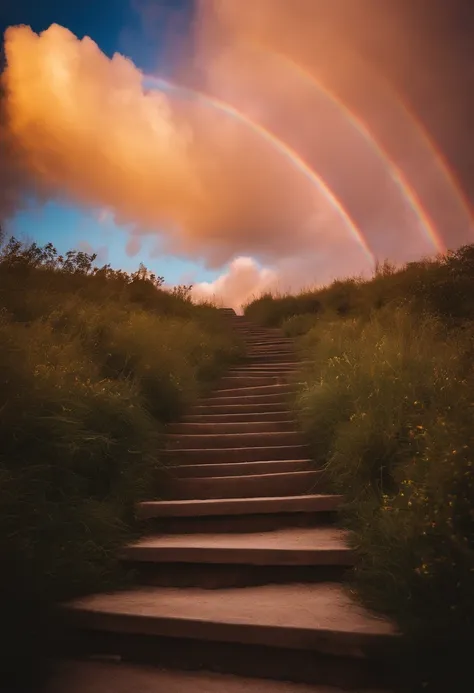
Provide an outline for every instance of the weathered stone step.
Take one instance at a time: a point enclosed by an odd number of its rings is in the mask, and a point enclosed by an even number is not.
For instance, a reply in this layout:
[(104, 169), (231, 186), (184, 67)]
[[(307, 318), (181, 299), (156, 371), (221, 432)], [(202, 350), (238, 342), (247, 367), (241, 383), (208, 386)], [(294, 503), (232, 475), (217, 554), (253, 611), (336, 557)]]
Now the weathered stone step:
[(200, 401), (205, 402), (217, 400), (224, 398), (246, 398), (257, 395), (267, 396), (274, 395), (283, 395), (294, 392), (297, 385), (292, 383), (283, 382), (283, 383), (259, 385), (253, 386), (238, 387), (215, 390), (210, 396)]
[(167, 428), (167, 433), (176, 435), (203, 434), (224, 434), (247, 433), (260, 433), (277, 432), (294, 431), (298, 424), (293, 420), (274, 420), (270, 419), (256, 422), (247, 421), (235, 422), (209, 421), (208, 416), (205, 421), (199, 422), (185, 422), (169, 425)]
[(236, 476), (190, 478), (170, 478), (162, 482), (163, 495), (168, 498), (179, 500), (208, 499), (248, 498), (261, 497), (281, 497), (323, 491), (322, 484), (326, 478), (323, 471), (318, 470), (309, 470), (305, 471), (297, 471)]
[(182, 424), (193, 423), (216, 424), (225, 423), (237, 423), (284, 422), (289, 421), (294, 414), (290, 411), (279, 410), (273, 411), (269, 411), (265, 410), (260, 412), (241, 413), (205, 414), (192, 414), (182, 417)]
[[(68, 661), (58, 668), (49, 693), (118, 693), (289, 693), (343, 693), (342, 689), (324, 686), (317, 686), (243, 677), (207, 672), (190, 672), (158, 669), (152, 666), (140, 666), (119, 662)], [(359, 691), (359, 693), (384, 693), (375, 691)]]
[(186, 464), (241, 462), (266, 461), (296, 459), (307, 459), (308, 455), (308, 449), (306, 445), (295, 445), (286, 446), (282, 445), (275, 446), (228, 448), (190, 448), (175, 450), (166, 449), (161, 452), (162, 457), (165, 461), (166, 458)]
[(214, 400), (210, 400), (208, 404), (202, 404), (193, 406), (189, 411), (191, 415), (225, 415), (238, 414), (242, 415), (253, 414), (270, 414), (286, 412), (288, 408), (288, 404), (285, 399), (284, 401), (273, 397), (269, 398), (274, 401), (268, 401), (268, 397), (264, 397), (263, 402), (260, 397), (248, 399), (244, 404), (241, 400), (236, 403), (220, 403), (216, 404)]
[(282, 566), (287, 565), (315, 566), (324, 565), (338, 565), (351, 566), (354, 562), (354, 554), (348, 544), (346, 531), (331, 527), (313, 527), (309, 528), (290, 528), (255, 534), (223, 534), (167, 535), (149, 536), (125, 547), (120, 553), (120, 559), (133, 562), (221, 563)]
[(232, 448), (262, 447), (267, 446), (274, 447), (279, 445), (288, 446), (297, 445), (302, 443), (302, 436), (301, 432), (293, 429), (289, 431), (257, 432), (231, 433), (169, 434), (166, 437), (166, 446), (167, 450), (199, 449)]
[(177, 464), (166, 468), (167, 473), (177, 478), (187, 478), (218, 477), (278, 473), (294, 471), (305, 471), (314, 469), (314, 463), (309, 459), (305, 460), (289, 460), (258, 462), (254, 462), (215, 464), (185, 465)]
[[(333, 583), (276, 585), (218, 590), (204, 590), (197, 588), (140, 587), (129, 591), (83, 597), (63, 606), (65, 624), (86, 636), (83, 643), (92, 649), (96, 642), (103, 652), (107, 645), (116, 654), (133, 658), (132, 652), (144, 662), (148, 653), (149, 660), (159, 663), (172, 645), (180, 651), (180, 666), (189, 666), (188, 651), (195, 653), (195, 662), (206, 668), (242, 674), (250, 665), (258, 675), (317, 683), (340, 683), (342, 673), (347, 687), (355, 688), (375, 676), (385, 675), (385, 680), (392, 678), (390, 662), (394, 655), (399, 653), (400, 639), (394, 625), (386, 619), (378, 618), (354, 602), (342, 587)], [(259, 655), (265, 651), (273, 663), (270, 668)]]
[(246, 515), (294, 513), (324, 513), (336, 511), (342, 502), (342, 497), (338, 495), (320, 494), (290, 497), (274, 497), (239, 499), (226, 499), (171, 501), (145, 501), (138, 504), (137, 511), (139, 519), (145, 519), (165, 517), (190, 517)]

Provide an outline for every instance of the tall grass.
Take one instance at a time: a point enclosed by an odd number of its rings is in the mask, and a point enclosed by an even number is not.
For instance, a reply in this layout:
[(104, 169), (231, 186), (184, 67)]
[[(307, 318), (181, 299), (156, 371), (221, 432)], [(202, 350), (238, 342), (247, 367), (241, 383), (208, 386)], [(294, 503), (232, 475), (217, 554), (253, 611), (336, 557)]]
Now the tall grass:
[(146, 497), (160, 497), (158, 475), (163, 424), (177, 417), (215, 379), (240, 349), (215, 310), (208, 306), (193, 306), (186, 291), (164, 292), (161, 281), (142, 268), (133, 275), (93, 267), (93, 256), (73, 252), (61, 259), (52, 247), (25, 246), (12, 239), (0, 255), (0, 548), (4, 567), (0, 584), (4, 641), (9, 644), (2, 654), (2, 665), (12, 676), (9, 690), (14, 690), (14, 677), (28, 668), (19, 664), (43, 644), (51, 616), (47, 605), (77, 594), (121, 584), (125, 578), (116, 560), (117, 547), (137, 532), (134, 517), (134, 503)]
[[(268, 319), (274, 323), (276, 313), (286, 333), (299, 336), (298, 345), (306, 364), (299, 377), (303, 383), (294, 404), (310, 443), (316, 463), (326, 470), (332, 489), (346, 497), (341, 522), (351, 530), (358, 561), (354, 576), (358, 595), (371, 606), (394, 617), (412, 645), (419, 677), (429, 690), (467, 690), (465, 674), (474, 635), (474, 351), (474, 248), (466, 248), (442, 258), (396, 270), (385, 266), (372, 281), (343, 281), (313, 295), (321, 303), (318, 311), (308, 314), (306, 298), (293, 297), (297, 311), (289, 318), (284, 304), (277, 298)], [(269, 298), (247, 308), (247, 314), (263, 309)]]
[(412, 262), (399, 269), (386, 262), (378, 267), (373, 278), (369, 281), (356, 278), (340, 279), (325, 287), (303, 292), (298, 295), (279, 295), (265, 294), (245, 306), (245, 315), (250, 319), (267, 326), (284, 326), (285, 321), (296, 316), (312, 316), (313, 320), (320, 318), (328, 319), (346, 317), (368, 318), (373, 312), (388, 306), (403, 306), (409, 304), (417, 311), (426, 311), (452, 323), (460, 324), (464, 321), (474, 319), (474, 245), (469, 245), (435, 258)]

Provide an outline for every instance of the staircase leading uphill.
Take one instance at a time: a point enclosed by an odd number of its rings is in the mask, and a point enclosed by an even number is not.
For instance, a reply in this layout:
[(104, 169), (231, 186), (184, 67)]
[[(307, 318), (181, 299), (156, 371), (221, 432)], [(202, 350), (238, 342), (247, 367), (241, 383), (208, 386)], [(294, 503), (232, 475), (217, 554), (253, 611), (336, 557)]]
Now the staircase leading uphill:
[[(198, 403), (181, 422), (170, 427), (166, 454), (168, 467), (162, 482), (166, 500), (150, 500), (139, 505), (139, 515), (150, 529), (144, 539), (123, 549), (121, 559), (137, 570), (137, 586), (131, 590), (82, 598), (65, 606), (67, 620), (73, 632), (76, 653), (117, 655), (133, 663), (157, 665), (168, 671), (156, 672), (156, 685), (189, 693), (201, 690), (203, 677), (219, 675), (183, 672), (205, 670), (235, 675), (217, 680), (215, 691), (323, 691), (316, 684), (355, 689), (392, 686), (399, 639), (392, 622), (372, 615), (354, 602), (340, 581), (354, 560), (344, 532), (333, 524), (341, 498), (326, 492), (324, 473), (314, 466), (287, 402), (299, 363), (291, 341), (276, 330), (256, 327), (232, 311), (225, 311), (226, 317), (245, 340), (248, 348), (246, 362), (231, 369), (212, 395)], [(312, 686), (299, 688), (298, 681)]]

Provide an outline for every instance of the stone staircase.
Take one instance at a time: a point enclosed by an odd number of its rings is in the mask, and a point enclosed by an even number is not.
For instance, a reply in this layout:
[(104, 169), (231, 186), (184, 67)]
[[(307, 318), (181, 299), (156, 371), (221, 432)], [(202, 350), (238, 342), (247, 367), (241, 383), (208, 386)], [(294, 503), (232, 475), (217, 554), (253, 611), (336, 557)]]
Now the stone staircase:
[[(141, 666), (152, 664), (163, 669), (145, 670), (154, 682), (153, 690), (207, 691), (215, 688), (201, 683), (211, 677), (220, 691), (322, 691), (324, 685), (357, 690), (393, 686), (400, 638), (391, 622), (370, 613), (356, 603), (340, 581), (355, 560), (344, 532), (333, 524), (341, 497), (328, 493), (323, 472), (315, 467), (286, 400), (293, 389), (298, 362), (292, 342), (277, 330), (258, 328), (229, 310), (223, 313), (247, 343), (247, 361), (231, 369), (211, 396), (200, 401), (180, 422), (169, 427), (162, 500), (142, 502), (137, 511), (149, 530), (143, 539), (122, 549), (121, 559), (136, 570), (136, 586), (130, 590), (90, 596), (65, 605), (64, 611), (77, 655), (112, 655)], [(86, 688), (94, 691), (94, 680), (89, 678)]]

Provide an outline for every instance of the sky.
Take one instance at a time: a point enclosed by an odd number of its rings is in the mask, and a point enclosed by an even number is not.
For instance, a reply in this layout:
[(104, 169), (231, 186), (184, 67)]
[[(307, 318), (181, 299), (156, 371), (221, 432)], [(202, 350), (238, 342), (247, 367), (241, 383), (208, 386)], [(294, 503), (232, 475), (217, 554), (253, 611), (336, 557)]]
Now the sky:
[(213, 296), (236, 307), (264, 290), (298, 290), (349, 275), (370, 275), (377, 261), (407, 262), (473, 241), (474, 148), (470, 131), (474, 116), (474, 57), (470, 38), (474, 30), (474, 11), (470, 0), (251, 0), (110, 0), (70, 3), (3, 0), (0, 6), (0, 34), (5, 37), (4, 95), (0, 104), (0, 222), (7, 233), (42, 243), (52, 241), (61, 253), (72, 247), (97, 253), (99, 261), (131, 272), (141, 261), (171, 284), (194, 283), (196, 296)]

